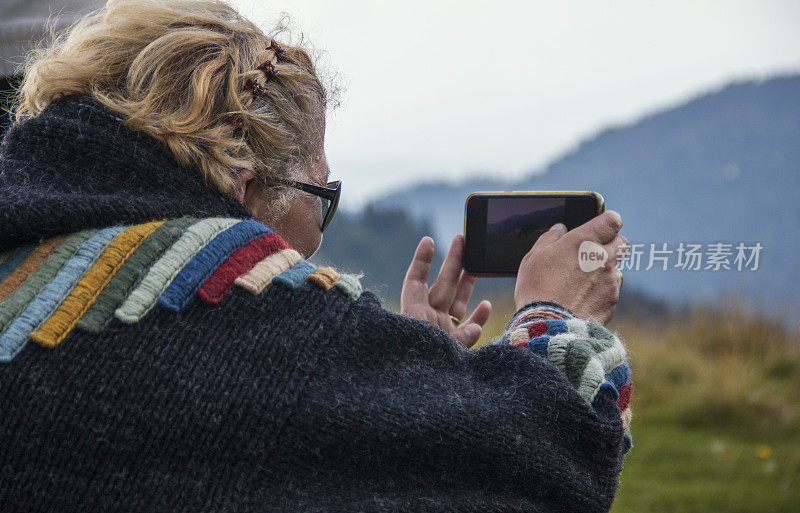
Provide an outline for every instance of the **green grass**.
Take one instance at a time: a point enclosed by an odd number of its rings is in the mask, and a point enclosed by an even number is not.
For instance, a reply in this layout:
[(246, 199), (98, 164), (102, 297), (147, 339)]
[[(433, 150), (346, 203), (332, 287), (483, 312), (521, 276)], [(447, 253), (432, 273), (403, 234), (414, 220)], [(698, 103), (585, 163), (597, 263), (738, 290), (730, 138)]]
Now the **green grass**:
[(638, 414), (633, 430), (635, 446), (627, 458), (613, 512), (696, 512), (700, 511), (753, 513), (758, 512), (783, 512), (796, 511), (800, 502), (800, 483), (797, 476), (800, 471), (800, 439), (768, 436), (756, 437), (738, 434), (735, 429), (721, 430), (705, 428), (688, 428), (655, 415)]
[[(635, 387), (632, 430), (634, 449), (627, 455), (613, 513), (676, 512), (738, 512), (747, 513), (800, 511), (800, 337), (742, 310), (728, 309), (727, 311), (699, 310), (678, 325), (677, 321), (647, 324), (631, 321), (612, 324), (628, 346)], [(509, 314), (499, 307), (485, 330), (486, 336), (498, 334)]]

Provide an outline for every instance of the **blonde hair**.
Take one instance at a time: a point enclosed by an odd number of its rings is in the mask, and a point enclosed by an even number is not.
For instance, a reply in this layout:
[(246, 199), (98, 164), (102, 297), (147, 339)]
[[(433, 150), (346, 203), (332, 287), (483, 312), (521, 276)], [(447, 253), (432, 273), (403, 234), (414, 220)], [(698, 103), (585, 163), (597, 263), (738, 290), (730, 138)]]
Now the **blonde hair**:
[[(24, 79), (16, 99), (15, 113), (17, 121), (40, 113), (53, 99), (72, 94), (88, 94), (125, 118), (126, 127), (144, 132), (163, 142), (182, 166), (199, 169), (207, 184), (225, 193), (234, 193), (235, 175), (242, 170), (251, 170), (263, 183), (292, 177), (300, 166), (312, 158), (322, 142), (325, 112), (332, 99), (328, 88), (323, 85), (306, 50), (279, 41), (285, 50), (276, 65), (278, 75), (268, 80), (258, 68), (272, 39), (225, 2), (212, 0), (110, 0), (104, 7), (86, 16), (32, 55), (26, 66)], [(265, 86), (266, 96), (256, 97), (244, 87), (250, 78)], [(274, 32), (286, 31), (281, 25)]]

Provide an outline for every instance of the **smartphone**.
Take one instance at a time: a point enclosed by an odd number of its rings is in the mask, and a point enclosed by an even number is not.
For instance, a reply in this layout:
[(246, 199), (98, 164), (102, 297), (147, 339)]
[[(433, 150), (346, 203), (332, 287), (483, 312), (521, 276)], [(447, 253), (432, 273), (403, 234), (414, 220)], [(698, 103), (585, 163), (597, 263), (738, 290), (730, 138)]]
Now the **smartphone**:
[(604, 199), (599, 193), (588, 191), (537, 191), (533, 192), (480, 192), (472, 194), (467, 198), (465, 206), (465, 243), (462, 266), (467, 273), (480, 276), (516, 277), (522, 259), (540, 236), (556, 223), (563, 223), (570, 230), (583, 224), (604, 211)]

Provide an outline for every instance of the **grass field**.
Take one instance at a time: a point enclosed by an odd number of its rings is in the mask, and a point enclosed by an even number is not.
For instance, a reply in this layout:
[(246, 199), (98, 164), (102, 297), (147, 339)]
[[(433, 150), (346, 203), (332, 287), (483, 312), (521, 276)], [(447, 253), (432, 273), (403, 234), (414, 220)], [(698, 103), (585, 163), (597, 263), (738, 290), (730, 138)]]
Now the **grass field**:
[[(628, 346), (636, 391), (633, 400), (634, 419), (632, 425), (634, 448), (627, 456), (613, 513), (674, 512), (800, 512), (800, 337), (753, 315), (729, 310), (725, 314), (701, 309), (682, 321), (656, 322), (615, 321), (612, 325)], [(496, 313), (484, 332), (488, 335), (499, 334), (507, 317)]]

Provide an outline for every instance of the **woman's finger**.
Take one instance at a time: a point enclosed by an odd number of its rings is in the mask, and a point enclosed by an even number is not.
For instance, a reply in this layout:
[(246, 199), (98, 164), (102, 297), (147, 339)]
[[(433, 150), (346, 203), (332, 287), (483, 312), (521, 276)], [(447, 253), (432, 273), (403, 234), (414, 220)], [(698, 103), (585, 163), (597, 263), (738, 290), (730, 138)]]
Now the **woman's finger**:
[(427, 282), (434, 254), (434, 241), (430, 237), (424, 236), (419, 243), (405, 276), (401, 293), (401, 310), (407, 310), (411, 305), (421, 303), (427, 304), (428, 300), (428, 295)]
[(554, 243), (568, 232), (567, 227), (562, 223), (557, 223), (550, 227), (548, 231), (537, 238), (531, 250), (540, 250)]
[(430, 289), (429, 300), (431, 306), (439, 311), (449, 312), (456, 295), (456, 290), (462, 268), (463, 240), (463, 235), (457, 234), (453, 239), (438, 276)]
[(580, 241), (591, 240), (599, 244), (603, 245), (613, 240), (622, 227), (622, 221), (621, 217), (617, 212), (609, 210), (593, 218), (570, 232), (572, 238)]
[(482, 300), (476, 307), (473, 311), (469, 318), (464, 323), (474, 323), (482, 326), (486, 323), (490, 316), (492, 310), (492, 306), (491, 302), (487, 300)]
[(466, 324), (461, 326), (452, 333), (453, 338), (466, 348), (471, 348), (480, 338), (483, 329), (477, 324)]
[(610, 266), (616, 266), (624, 257), (628, 249), (629, 243), (625, 237), (619, 234), (615, 236), (613, 240), (603, 246), (608, 256), (607, 264)]
[(470, 318), (456, 329), (452, 336), (463, 345), (468, 348), (472, 347), (480, 338), (482, 331), (482, 327), (486, 322), (490, 315), (492, 307), (489, 301), (484, 300), (478, 305), (470, 316)]
[(454, 301), (450, 309), (449, 314), (459, 319), (463, 319), (466, 314), (467, 306), (471, 297), (477, 277), (462, 271), (459, 278)]

